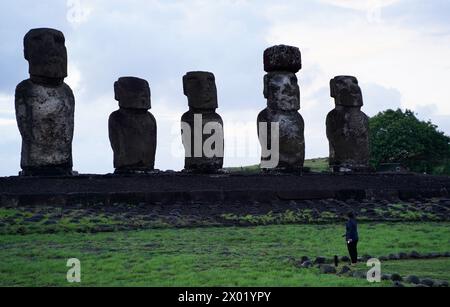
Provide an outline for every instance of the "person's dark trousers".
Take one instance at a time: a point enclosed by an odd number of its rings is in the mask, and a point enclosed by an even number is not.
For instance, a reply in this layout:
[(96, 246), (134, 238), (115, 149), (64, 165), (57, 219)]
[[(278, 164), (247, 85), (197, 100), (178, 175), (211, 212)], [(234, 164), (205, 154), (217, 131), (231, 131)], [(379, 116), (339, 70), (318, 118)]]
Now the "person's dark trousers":
[(352, 263), (355, 264), (358, 262), (358, 253), (357, 249), (358, 241), (352, 241), (352, 242), (347, 244), (348, 248), (348, 249)]

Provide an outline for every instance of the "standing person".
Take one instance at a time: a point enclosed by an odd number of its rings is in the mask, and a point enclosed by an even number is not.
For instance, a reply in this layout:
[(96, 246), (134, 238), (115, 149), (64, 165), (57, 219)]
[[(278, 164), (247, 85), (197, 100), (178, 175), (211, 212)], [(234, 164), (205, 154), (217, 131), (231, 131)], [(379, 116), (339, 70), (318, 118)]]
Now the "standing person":
[(345, 234), (347, 245), (351, 260), (352, 264), (352, 265), (356, 265), (358, 261), (358, 253), (357, 246), (359, 241), (358, 228), (357, 222), (355, 216), (354, 212), (350, 212), (349, 214), (348, 212), (348, 221), (346, 225), (346, 234)]

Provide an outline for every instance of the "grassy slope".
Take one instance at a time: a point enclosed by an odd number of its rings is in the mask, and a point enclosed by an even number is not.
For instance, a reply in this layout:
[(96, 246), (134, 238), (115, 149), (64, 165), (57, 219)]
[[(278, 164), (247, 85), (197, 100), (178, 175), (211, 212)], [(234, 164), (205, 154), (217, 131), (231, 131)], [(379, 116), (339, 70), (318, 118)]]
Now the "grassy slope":
[[(65, 282), (67, 258), (80, 258), (82, 265), (82, 285), (87, 286), (275, 286), (369, 286), (367, 281), (343, 277), (319, 275), (316, 269), (308, 270), (297, 269), (289, 259), (307, 255), (311, 257), (318, 256), (346, 255), (346, 251), (341, 236), (344, 230), (341, 225), (316, 226), (312, 225), (293, 225), (244, 228), (174, 229), (108, 233), (91, 235), (74, 233), (49, 235), (5, 235), (0, 237), (0, 286), (42, 286), (69, 285)], [(361, 252), (373, 255), (384, 255), (400, 251), (439, 252), (447, 251), (450, 240), (450, 228), (448, 223), (425, 223), (421, 224), (361, 224)], [(444, 263), (430, 262), (431, 266), (443, 271), (441, 279), (450, 279), (449, 261)]]
[(312, 172), (324, 172), (329, 171), (329, 162), (328, 158), (318, 158), (314, 159), (306, 160), (304, 166), (311, 169)]
[(450, 259), (446, 258), (431, 260), (420, 260), (398, 261), (387, 262), (383, 267), (384, 271), (388, 273), (397, 273), (403, 276), (414, 275), (419, 276), (422, 278), (430, 278), (436, 280), (443, 280), (450, 281)]
[[(318, 158), (314, 159), (306, 160), (304, 166), (311, 169), (312, 172), (324, 172), (329, 170), (329, 165), (328, 158)], [(238, 167), (230, 168), (226, 169), (232, 172), (241, 172), (256, 173), (260, 171), (260, 169), (259, 165), (252, 165), (254, 166)]]

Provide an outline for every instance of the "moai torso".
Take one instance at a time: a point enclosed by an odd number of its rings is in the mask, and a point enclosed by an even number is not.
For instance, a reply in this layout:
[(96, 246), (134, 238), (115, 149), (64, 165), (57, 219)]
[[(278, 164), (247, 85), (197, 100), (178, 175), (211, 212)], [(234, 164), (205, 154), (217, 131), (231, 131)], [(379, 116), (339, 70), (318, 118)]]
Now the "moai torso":
[(189, 111), (182, 116), (182, 134), (183, 144), (185, 148), (185, 171), (200, 172), (208, 173), (215, 172), (223, 168), (224, 135), (223, 128), (223, 121), (220, 115), (215, 112), (218, 107), (217, 96), (217, 92), (214, 74), (207, 72), (189, 72), (183, 77), (184, 92), (188, 99), (189, 105)]
[(148, 111), (151, 107), (150, 89), (147, 81), (136, 78), (128, 77), (120, 78), (115, 84), (115, 99), (119, 101), (120, 109), (112, 114), (109, 119), (109, 135), (111, 144), (114, 154), (114, 165), (117, 174), (132, 173), (144, 173), (154, 170), (155, 159), (157, 143), (157, 125), (154, 116)]
[(335, 98), (336, 108), (327, 115), (327, 134), (330, 145), (330, 165), (336, 172), (345, 171), (365, 171), (369, 170), (370, 151), (369, 150), (369, 118), (361, 110), (363, 103), (362, 94), (356, 78), (348, 76), (340, 76), (330, 80), (331, 96)]
[(75, 101), (72, 91), (69, 86), (64, 83), (64, 79), (67, 75), (67, 53), (64, 43), (64, 37), (61, 32), (51, 29), (36, 29), (31, 31), (25, 36), (24, 43), (25, 58), (29, 61), (30, 79), (21, 82), (16, 89), (15, 99), (16, 117), (19, 129), (22, 137), (21, 174), (27, 176), (54, 175), (72, 175), (72, 142), (74, 130), (74, 119)]
[[(267, 108), (260, 113), (258, 117), (258, 129), (259, 137), (265, 139), (269, 149), (273, 150), (272, 142), (277, 141), (272, 138), (271, 126), (273, 122), (279, 125), (279, 162), (275, 168), (282, 170), (298, 170), (303, 168), (305, 156), (304, 121), (299, 112), (300, 108), (300, 91), (295, 73), (301, 69), (301, 56), (299, 48), (281, 45), (267, 49), (264, 54), (265, 71), (269, 73), (264, 78), (264, 95), (267, 100)], [(265, 162), (273, 158), (273, 155), (269, 157), (262, 157), (262, 167), (264, 168)], [(267, 130), (261, 124), (266, 124)]]
[(28, 79), (18, 85), (16, 92), (16, 115), (23, 141), (22, 150), (22, 160), (21, 164), (23, 168), (66, 165), (70, 168), (72, 159), (72, 142), (74, 126), (74, 98), (71, 89), (65, 84), (54, 88), (35, 84)]

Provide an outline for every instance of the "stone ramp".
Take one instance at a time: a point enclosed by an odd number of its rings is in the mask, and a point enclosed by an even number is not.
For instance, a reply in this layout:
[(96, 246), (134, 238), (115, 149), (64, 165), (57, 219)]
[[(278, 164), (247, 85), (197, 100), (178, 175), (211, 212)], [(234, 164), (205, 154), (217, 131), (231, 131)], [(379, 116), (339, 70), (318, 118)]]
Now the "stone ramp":
[(357, 199), (400, 199), (404, 200), (421, 198), (446, 197), (450, 188), (450, 177), (444, 177), (408, 174), (353, 174), (349, 175), (327, 174), (236, 174), (202, 175), (178, 173), (159, 173), (143, 176), (83, 175), (71, 177), (41, 177), (37, 178), (11, 177), (0, 178), (0, 206), (21, 205), (33, 205), (95, 204), (102, 203), (106, 205), (117, 203), (126, 203), (133, 204), (193, 201), (206, 202), (229, 201), (254, 201), (267, 202), (274, 201), (336, 199), (340, 200)]

